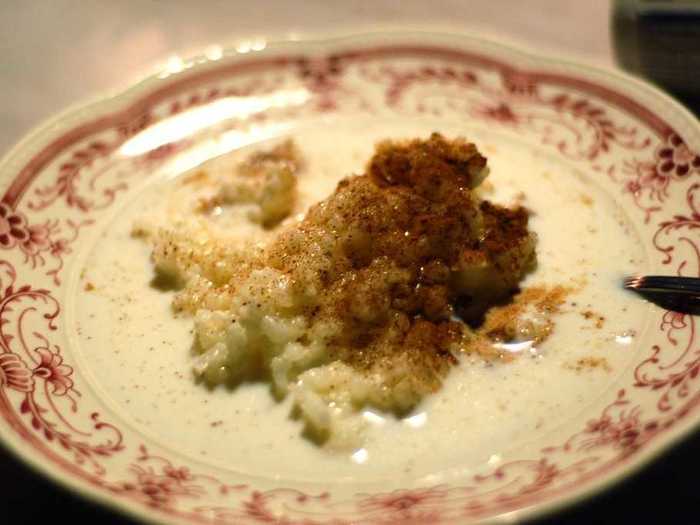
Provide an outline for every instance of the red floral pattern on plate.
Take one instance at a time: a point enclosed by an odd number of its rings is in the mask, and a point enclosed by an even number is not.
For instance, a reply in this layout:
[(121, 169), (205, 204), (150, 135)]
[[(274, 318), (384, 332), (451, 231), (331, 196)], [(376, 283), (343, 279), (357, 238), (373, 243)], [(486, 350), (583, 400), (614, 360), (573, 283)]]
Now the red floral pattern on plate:
[(700, 171), (700, 155), (691, 151), (679, 136), (674, 133), (668, 136), (665, 144), (659, 146), (656, 151), (656, 170), (660, 173), (682, 177)]
[[(132, 181), (151, 172), (208, 135), (231, 129), (245, 131), (248, 123), (233, 119), (214, 129), (130, 158), (119, 153), (126, 141), (166, 118), (225, 97), (256, 96), (292, 86), (309, 92), (309, 102), (298, 107), (269, 110), (253, 116), (249, 122), (304, 116), (387, 112), (399, 116), (469, 119), (513, 133), (617, 184), (620, 198), (630, 198), (643, 224), (647, 223), (662, 264), (679, 273), (700, 275), (700, 250), (693, 234), (700, 225), (696, 194), (699, 190), (700, 159), (664, 119), (624, 94), (578, 76), (546, 71), (530, 72), (479, 52), (448, 48), (385, 45), (322, 56), (286, 56), (227, 62), (203, 72), (195, 70), (167, 79), (124, 109), (66, 132), (35, 156), (12, 180), (0, 204), (0, 289), (0, 414), (29, 448), (84, 485), (155, 514), (192, 522), (267, 523), (427, 523), (482, 518), (570, 495), (627, 464), (641, 450), (690, 414), (697, 420), (700, 361), (693, 317), (667, 312), (659, 321), (659, 341), (637, 364), (627, 387), (621, 388), (605, 408), (564, 443), (542, 449), (540, 457), (512, 461), (457, 485), (414, 488), (345, 497), (326, 492), (311, 494), (288, 488), (259, 490), (248, 484), (230, 485), (167, 457), (167, 451), (152, 454), (134, 433), (105, 422), (75, 387), (83, 380), (57, 344), (65, 327), (59, 328), (61, 273), (83, 228), (91, 228), (102, 211), (120, 200)], [(685, 192), (686, 210), (669, 208), (673, 192)], [(126, 470), (115, 467), (111, 460), (117, 456), (130, 465)], [(637, 391), (654, 396), (654, 403), (641, 403)], [(33, 284), (48, 279), (54, 290)]]
[[(32, 330), (27, 332), (31, 317), (41, 313), (45, 328), (50, 332), (57, 330), (56, 321), (60, 312), (60, 305), (48, 290), (25, 285), (17, 286), (17, 274), (13, 264), (0, 259), (0, 289), (4, 291), (0, 297), (0, 410), (4, 409), (4, 417), (13, 416), (16, 423), (21, 423), (23, 414), (27, 416), (33, 430), (39, 433), (49, 442), (55, 442), (72, 455), (72, 459), (79, 465), (89, 464), (97, 473), (104, 473), (105, 469), (97, 457), (105, 457), (122, 450), (122, 434), (117, 428), (100, 420), (99, 413), (90, 414), (93, 431), (80, 430), (65, 415), (77, 412), (77, 399), (81, 394), (73, 387), (73, 368), (64, 364), (59, 347), (51, 345), (47, 337), (38, 331), (39, 324), (35, 321), (31, 324)], [(9, 390), (19, 393), (19, 411), (11, 405)], [(112, 434), (105, 441), (95, 444), (87, 440), (98, 435)]]

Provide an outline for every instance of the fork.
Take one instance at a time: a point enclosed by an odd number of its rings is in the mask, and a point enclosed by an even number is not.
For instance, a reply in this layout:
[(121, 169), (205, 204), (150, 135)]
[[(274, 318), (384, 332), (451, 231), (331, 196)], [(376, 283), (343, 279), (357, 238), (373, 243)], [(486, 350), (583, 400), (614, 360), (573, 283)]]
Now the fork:
[(636, 276), (626, 277), (623, 281), (624, 288), (635, 291), (649, 300), (665, 308), (683, 313), (700, 314), (700, 278), (694, 277), (666, 276), (651, 275), (649, 276)]

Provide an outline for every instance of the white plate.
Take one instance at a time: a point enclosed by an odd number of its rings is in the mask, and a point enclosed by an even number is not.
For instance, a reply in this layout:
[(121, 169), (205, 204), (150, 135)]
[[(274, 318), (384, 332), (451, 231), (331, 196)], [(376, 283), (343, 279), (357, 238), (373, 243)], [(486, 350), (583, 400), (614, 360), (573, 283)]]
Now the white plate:
[[(620, 74), (532, 57), (501, 46), (461, 36), (420, 33), (378, 33), (337, 39), (269, 44), (257, 41), (188, 61), (172, 61), (168, 70), (118, 95), (66, 113), (43, 126), (15, 148), (0, 164), (0, 256), (1, 262), (0, 437), (11, 450), (50, 477), (91, 498), (147, 520), (183, 522), (263, 523), (285, 519), (295, 523), (402, 523), (496, 521), (535, 516), (587, 496), (628, 474), (697, 426), (700, 385), (695, 319), (647, 305), (617, 290), (615, 278), (627, 272), (698, 274), (700, 211), (700, 126), (688, 112), (652, 87)], [(208, 392), (188, 377), (189, 343), (187, 328), (164, 328), (169, 296), (146, 286), (150, 275), (144, 246), (140, 260), (113, 248), (128, 245), (129, 220), (172, 177), (213, 157), (278, 136), (293, 135), (330, 180), (360, 168), (376, 137), (429, 133), (464, 134), (479, 144), (489, 157), (496, 182), (503, 172), (514, 189), (521, 180), (540, 184), (523, 188), (542, 230), (540, 267), (555, 254), (554, 233), (574, 235), (581, 228), (604, 227), (580, 259), (588, 277), (591, 305), (569, 305), (570, 327), (543, 348), (544, 364), (498, 365), (499, 381), (481, 401), (469, 396), (452, 421), (434, 400), (424, 405), (428, 430), (406, 437), (396, 421), (396, 452), (386, 442), (364, 465), (314, 449), (286, 417), (288, 406), (269, 401), (263, 388)], [(569, 193), (583, 194), (584, 207), (560, 205), (555, 226), (545, 204)], [(582, 309), (615, 309), (600, 326), (573, 333), (570, 328), (590, 322)], [(592, 370), (569, 365), (592, 353), (607, 364)], [(502, 415), (494, 414), (486, 400), (512, 397)], [(614, 243), (615, 231), (633, 240), (630, 250)], [(463, 376), (454, 383), (467, 389), (483, 380)], [(129, 282), (143, 284), (143, 295), (128, 294)], [(562, 268), (560, 273), (569, 279), (577, 268)]]

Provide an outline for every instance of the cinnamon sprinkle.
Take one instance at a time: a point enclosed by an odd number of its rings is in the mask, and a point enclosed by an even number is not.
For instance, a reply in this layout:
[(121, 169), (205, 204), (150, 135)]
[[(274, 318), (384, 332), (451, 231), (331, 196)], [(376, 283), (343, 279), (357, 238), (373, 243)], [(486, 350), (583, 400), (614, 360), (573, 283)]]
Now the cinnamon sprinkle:
[(563, 365), (567, 368), (579, 372), (586, 370), (600, 369), (609, 372), (612, 370), (607, 360), (601, 357), (586, 357), (578, 359), (575, 363), (570, 363)]
[[(535, 266), (534, 237), (527, 228), (528, 214), (522, 206), (510, 209), (481, 200), (471, 192), (485, 177), (486, 160), (472, 144), (460, 139), (450, 141), (435, 133), (427, 140), (380, 143), (364, 174), (343, 179), (332, 196), (311, 208), (300, 225), (282, 234), (266, 253), (265, 263), (289, 276), (302, 295), (307, 289), (318, 290), (306, 313), (316, 322), (338, 323), (342, 330), (327, 347), (333, 348), (334, 358), (366, 373), (379, 372), (389, 376), (397, 361), (409, 367), (414, 387), (420, 391), (434, 391), (455, 361), (454, 352), (468, 347), (475, 338), (467, 326), (452, 319), (456, 313), (469, 320), (479, 319), (488, 308), (512, 294), (521, 278)], [(556, 301), (539, 293), (540, 303)], [(523, 301), (530, 300), (534, 292), (525, 292)], [(503, 318), (515, 312), (502, 312)]]

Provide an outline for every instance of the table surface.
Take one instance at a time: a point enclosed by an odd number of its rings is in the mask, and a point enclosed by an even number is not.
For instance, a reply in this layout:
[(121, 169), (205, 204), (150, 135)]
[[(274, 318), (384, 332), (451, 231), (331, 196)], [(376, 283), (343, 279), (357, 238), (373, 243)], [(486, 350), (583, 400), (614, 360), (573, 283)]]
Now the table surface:
[[(374, 26), (443, 27), (484, 35), (544, 53), (607, 66), (614, 66), (609, 27), (610, 0), (583, 2), (576, 0), (444, 0), (437, 2), (406, 0), (361, 0), (350, 2), (327, 0), (288, 1), (256, 0), (254, 4), (233, 0), (211, 0), (204, 2), (177, 0), (54, 0), (50, 1), (2, 0), (0, 10), (0, 156), (38, 123), (65, 107), (102, 92), (126, 86), (158, 67), (173, 55), (188, 56), (212, 44), (223, 44), (247, 37), (328, 32)], [(549, 519), (545, 523), (616, 523), (669, 521), (673, 523), (697, 523), (694, 466), (700, 454), (700, 440), (691, 438), (635, 477), (591, 501)], [(74, 497), (36, 477), (13, 459), (0, 454), (0, 491), (3, 511), (11, 510), (14, 523), (35, 523), (52, 518), (82, 519), (107, 523), (125, 523), (124, 519)]]

